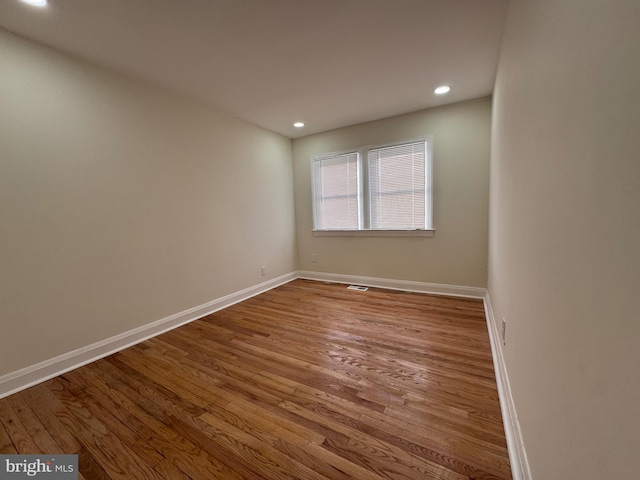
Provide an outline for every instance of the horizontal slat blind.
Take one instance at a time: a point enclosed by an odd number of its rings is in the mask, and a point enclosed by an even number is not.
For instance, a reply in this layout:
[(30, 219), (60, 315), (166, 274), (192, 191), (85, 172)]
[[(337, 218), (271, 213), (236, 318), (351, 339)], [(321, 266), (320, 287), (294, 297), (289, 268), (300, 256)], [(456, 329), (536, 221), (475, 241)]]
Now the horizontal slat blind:
[(358, 165), (358, 152), (349, 153), (313, 159), (314, 172), (315, 218), (315, 229), (320, 230), (357, 230), (360, 226), (358, 178), (359, 178)]
[(427, 229), (431, 228), (430, 181), (430, 167), (428, 163), (427, 146), (425, 141), (416, 142), (369, 150), (368, 155), (370, 205), (370, 220), (372, 229), (401, 230), (408, 230)]

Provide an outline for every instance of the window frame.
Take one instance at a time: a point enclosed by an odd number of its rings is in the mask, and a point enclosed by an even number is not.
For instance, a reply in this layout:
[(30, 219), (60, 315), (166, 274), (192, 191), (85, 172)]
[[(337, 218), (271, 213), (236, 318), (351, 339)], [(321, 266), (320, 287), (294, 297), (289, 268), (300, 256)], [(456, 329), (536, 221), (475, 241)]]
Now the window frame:
[[(433, 139), (431, 135), (426, 135), (405, 140), (399, 140), (377, 144), (373, 144), (337, 151), (313, 155), (311, 161), (312, 207), (313, 219), (312, 236), (416, 236), (429, 237), (434, 235), (435, 230), (433, 212)], [(425, 214), (426, 218), (431, 220), (431, 225), (425, 229), (400, 230), (388, 229), (371, 229), (371, 222), (370, 173), (368, 157), (369, 151), (414, 143), (425, 142), (425, 193), (426, 197)], [(357, 153), (358, 179), (358, 203), (360, 223), (358, 229), (317, 229), (316, 182), (316, 162), (324, 159)]]

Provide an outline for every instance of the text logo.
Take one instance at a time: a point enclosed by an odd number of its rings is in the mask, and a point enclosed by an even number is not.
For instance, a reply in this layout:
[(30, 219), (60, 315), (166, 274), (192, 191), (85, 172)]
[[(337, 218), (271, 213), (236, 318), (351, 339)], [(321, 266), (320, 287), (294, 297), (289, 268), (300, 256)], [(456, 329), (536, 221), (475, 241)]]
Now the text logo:
[(0, 480), (38, 479), (57, 480), (78, 480), (78, 455), (53, 455), (43, 454), (41, 455), (0, 455)]

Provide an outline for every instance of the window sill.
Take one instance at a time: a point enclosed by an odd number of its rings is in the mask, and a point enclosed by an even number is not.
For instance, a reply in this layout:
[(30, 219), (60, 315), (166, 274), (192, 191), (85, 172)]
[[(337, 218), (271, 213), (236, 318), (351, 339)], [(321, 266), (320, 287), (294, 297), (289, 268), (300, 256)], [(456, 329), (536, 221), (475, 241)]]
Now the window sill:
[(312, 230), (312, 236), (343, 236), (366, 237), (433, 237), (435, 232), (434, 228), (429, 230)]

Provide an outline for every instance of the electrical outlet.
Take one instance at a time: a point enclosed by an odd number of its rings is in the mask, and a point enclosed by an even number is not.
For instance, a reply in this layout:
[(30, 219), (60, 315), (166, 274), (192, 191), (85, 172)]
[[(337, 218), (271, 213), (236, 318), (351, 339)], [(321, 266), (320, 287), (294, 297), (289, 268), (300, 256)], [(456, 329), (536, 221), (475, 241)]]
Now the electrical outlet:
[(311, 255), (311, 259), (312, 263), (317, 263), (317, 255), (318, 254), (314, 253)]
[(506, 345), (506, 320), (503, 316), (502, 321), (502, 332), (501, 330), (503, 345)]
[(260, 267), (261, 276), (266, 276), (266, 266), (264, 265)]

